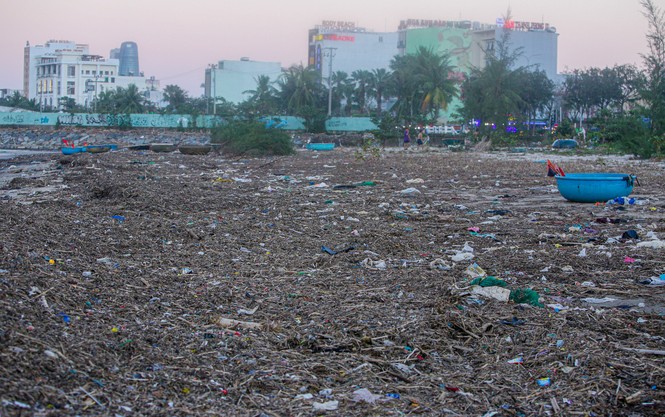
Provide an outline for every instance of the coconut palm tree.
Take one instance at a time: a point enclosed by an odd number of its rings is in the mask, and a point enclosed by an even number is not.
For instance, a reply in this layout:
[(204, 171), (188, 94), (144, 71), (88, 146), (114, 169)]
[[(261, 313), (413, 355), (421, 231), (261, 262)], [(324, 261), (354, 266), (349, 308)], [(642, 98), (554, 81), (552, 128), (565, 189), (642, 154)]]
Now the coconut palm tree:
[(355, 101), (358, 105), (360, 113), (367, 113), (367, 102), (368, 92), (371, 81), (371, 72), (366, 70), (357, 70), (352, 72), (351, 76), (354, 82), (356, 87), (355, 92)]
[(137, 86), (131, 83), (126, 89), (119, 87), (116, 94), (117, 100), (117, 108), (119, 113), (129, 114), (136, 113), (143, 113), (145, 98), (140, 92)]
[(420, 107), (420, 111), (426, 115), (436, 118), (441, 109), (445, 110), (452, 99), (457, 94), (457, 90), (454, 81), (450, 79), (449, 75), (453, 70), (448, 55), (438, 55), (431, 49), (420, 47), (413, 57), (413, 62), (414, 72), (419, 84)]
[(347, 73), (343, 71), (337, 71), (332, 74), (333, 105), (333, 109), (337, 109), (337, 114), (342, 114), (342, 100), (348, 96), (348, 92), (351, 81)]
[(274, 86), (269, 76), (265, 75), (260, 75), (255, 78), (256, 84), (256, 88), (253, 90), (248, 90), (242, 92), (245, 94), (249, 94), (250, 98), (246, 101), (260, 114), (267, 115), (275, 112), (277, 108), (276, 98), (277, 94), (277, 90)]
[(370, 79), (370, 90), (374, 95), (376, 103), (377, 109), (377, 117), (381, 114), (384, 95), (389, 87), (391, 72), (383, 68), (382, 68), (372, 70), (372, 75)]
[(167, 110), (175, 113), (179, 113), (188, 101), (188, 96), (187, 92), (177, 85), (167, 85), (164, 89), (164, 100), (168, 103)]
[(280, 95), (284, 103), (287, 111), (291, 111), (297, 114), (305, 107), (315, 107), (317, 102), (321, 102), (323, 88), (320, 80), (321, 76), (318, 72), (312, 68), (299, 65), (294, 65), (286, 71), (278, 82), (280, 89)]

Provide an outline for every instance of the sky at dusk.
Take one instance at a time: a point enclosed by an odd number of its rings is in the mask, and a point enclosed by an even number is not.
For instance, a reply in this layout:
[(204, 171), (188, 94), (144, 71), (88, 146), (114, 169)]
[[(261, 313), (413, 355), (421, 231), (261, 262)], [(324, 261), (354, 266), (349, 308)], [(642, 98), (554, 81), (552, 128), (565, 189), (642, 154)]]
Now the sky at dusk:
[[(22, 89), (23, 49), (28, 40), (31, 45), (42, 44), (52, 39), (69, 40), (89, 45), (89, 53), (108, 57), (111, 49), (119, 47), (123, 41), (136, 41), (139, 49), (140, 70), (147, 76), (154, 76), (161, 81), (161, 85), (177, 84), (196, 97), (203, 94), (202, 85), (206, 66), (224, 59), (235, 60), (248, 56), (251, 60), (279, 62), (285, 67), (295, 64), (306, 64), (308, 30), (324, 20), (349, 21), (370, 31), (396, 31), (400, 20), (409, 19), (465, 20), (493, 23), (510, 8), (515, 21), (544, 22), (556, 27), (558, 34), (558, 71), (625, 64), (643, 65), (640, 53), (646, 53), (646, 23), (639, 0), (346, 0), (323, 1), (319, 0), (0, 0), (0, 88)], [(665, 1), (655, 0), (655, 4), (663, 8)]]

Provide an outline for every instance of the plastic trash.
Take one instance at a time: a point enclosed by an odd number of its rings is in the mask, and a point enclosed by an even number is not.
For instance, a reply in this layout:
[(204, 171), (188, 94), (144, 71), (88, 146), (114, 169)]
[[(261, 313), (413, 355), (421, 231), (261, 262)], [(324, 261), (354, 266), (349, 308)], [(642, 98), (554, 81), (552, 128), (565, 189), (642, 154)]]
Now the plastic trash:
[(412, 194), (421, 193), (421, 191), (413, 187), (410, 187), (406, 189), (400, 191), (401, 194)]
[(431, 269), (436, 269), (444, 271), (447, 271), (452, 269), (452, 267), (446, 263), (443, 259), (437, 258), (429, 263), (430, 270)]
[(475, 285), (477, 286), (472, 287), (472, 293), (474, 294), (483, 296), (489, 298), (495, 299), (499, 301), (506, 302), (509, 300), (511, 292), (509, 289), (498, 286), (484, 287), (479, 286)]
[(661, 274), (659, 277), (653, 276), (647, 279), (642, 280), (641, 279), (640, 284), (651, 286), (665, 286), (665, 274)]
[(550, 378), (540, 378), (537, 380), (537, 384), (542, 387), (548, 386), (552, 383), (551, 382)]
[(468, 252), (457, 252), (456, 254), (451, 256), (451, 258), (454, 262), (458, 262), (465, 261), (473, 259), (474, 255), (472, 253)]
[(507, 361), (507, 363), (512, 364), (523, 364), (524, 362), (524, 361), (523, 357), (517, 357), (512, 359), (511, 359)]
[(316, 411), (333, 411), (338, 409), (339, 401), (335, 400), (331, 401), (329, 401), (324, 403), (314, 402), (313, 405), (313, 409)]
[(577, 256), (580, 257), (585, 257), (587, 256), (586, 252), (586, 248), (583, 248), (579, 253)]
[(111, 217), (119, 222), (117, 223), (122, 223), (127, 219), (124, 216), (120, 215), (114, 215)]
[(511, 291), (510, 300), (518, 304), (527, 304), (532, 305), (538, 307), (545, 307), (539, 301), (539, 294), (535, 291), (531, 289), (518, 289)]
[(639, 239), (639, 237), (638, 233), (634, 230), (628, 230), (624, 232), (621, 237), (623, 239)]
[(352, 401), (357, 402), (363, 401), (372, 404), (383, 397), (380, 395), (372, 394), (368, 389), (365, 388), (354, 391)]
[(468, 267), (465, 271), (465, 274), (469, 276), (470, 278), (485, 277), (487, 276), (486, 272), (476, 263), (474, 263)]
[(493, 276), (486, 276), (484, 277), (478, 277), (473, 280), (469, 285), (478, 285), (482, 287), (492, 287), (496, 286), (503, 287), (507, 287), (508, 285), (506, 282)]
[(643, 247), (656, 249), (660, 249), (665, 248), (665, 241), (660, 240), (656, 239), (657, 240), (654, 240), (642, 242), (637, 243), (636, 247)]
[(526, 323), (526, 321), (522, 319), (518, 319), (517, 317), (514, 317), (510, 320), (501, 320), (500, 323), (506, 325), (515, 326), (522, 325)]
[(401, 398), (400, 394), (396, 393), (388, 393), (384, 395), (388, 398), (395, 399), (399, 399)]

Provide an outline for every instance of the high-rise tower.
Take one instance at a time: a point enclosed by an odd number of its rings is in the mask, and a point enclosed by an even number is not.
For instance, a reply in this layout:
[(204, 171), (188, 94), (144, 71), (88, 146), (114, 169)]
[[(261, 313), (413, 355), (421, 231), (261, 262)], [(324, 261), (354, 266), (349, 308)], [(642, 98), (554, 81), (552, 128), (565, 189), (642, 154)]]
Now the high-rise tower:
[(119, 60), (119, 76), (139, 76), (139, 65), (138, 48), (136, 42), (123, 42), (120, 47)]

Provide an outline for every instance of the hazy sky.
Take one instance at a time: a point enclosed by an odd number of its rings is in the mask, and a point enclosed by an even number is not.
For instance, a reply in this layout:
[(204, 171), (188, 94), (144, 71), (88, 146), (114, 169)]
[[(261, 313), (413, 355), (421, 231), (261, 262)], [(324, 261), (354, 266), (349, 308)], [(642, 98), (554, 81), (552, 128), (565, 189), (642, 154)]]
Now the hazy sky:
[[(395, 31), (401, 19), (469, 20), (492, 24), (511, 7), (513, 20), (550, 23), (559, 32), (558, 51), (559, 73), (569, 69), (611, 66), (615, 64), (643, 64), (639, 54), (646, 52), (646, 23), (639, 0), (332, 0), (328, 1), (316, 0), (0, 0), (0, 88), (22, 89), (23, 49), (27, 40), (31, 45), (42, 44), (51, 39), (69, 40), (90, 45), (90, 53), (109, 57), (109, 51), (125, 41), (136, 41), (139, 49), (140, 71), (161, 80), (162, 85), (178, 84), (193, 96), (201, 96), (205, 66), (223, 59), (234, 60), (245, 57), (258, 61), (276, 61), (285, 66), (307, 62), (307, 31), (323, 20), (351, 21), (372, 31)], [(665, 7), (665, 0), (653, 0), (660, 7)]]

